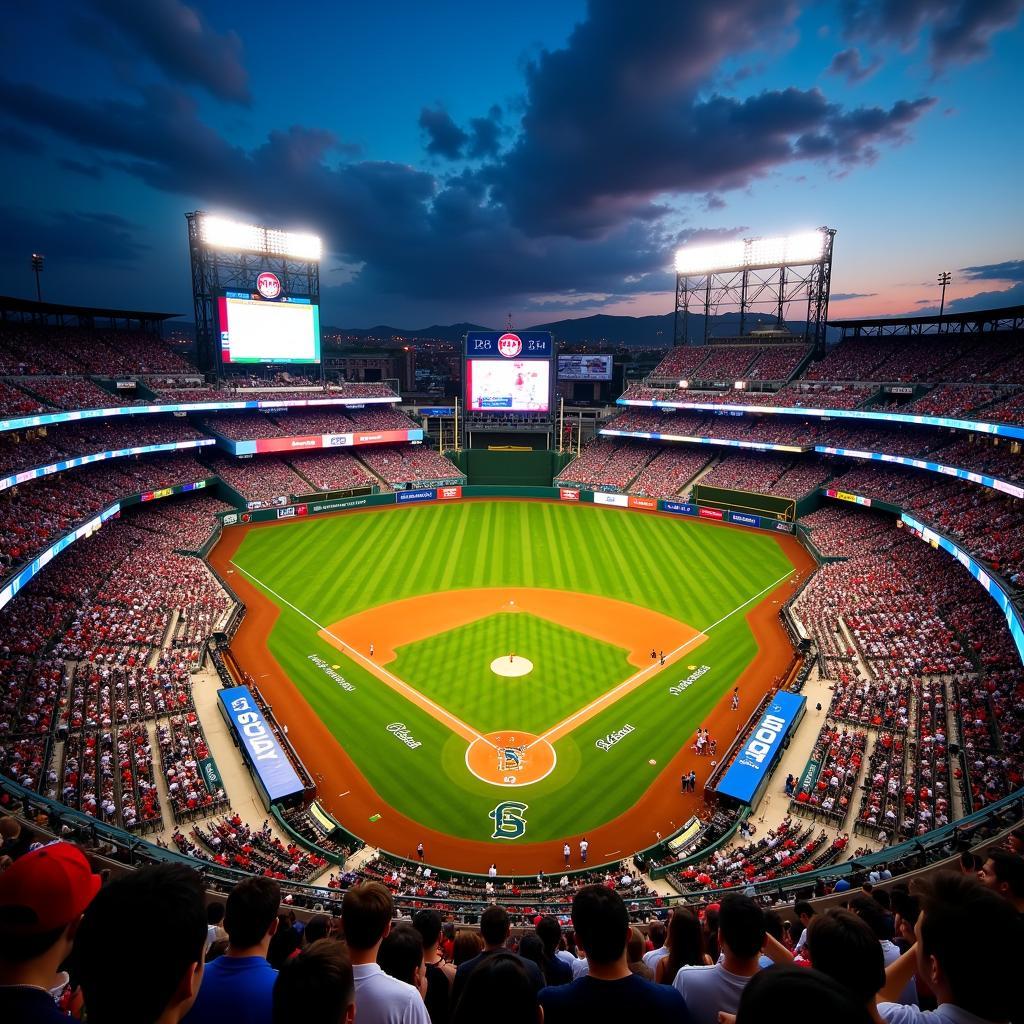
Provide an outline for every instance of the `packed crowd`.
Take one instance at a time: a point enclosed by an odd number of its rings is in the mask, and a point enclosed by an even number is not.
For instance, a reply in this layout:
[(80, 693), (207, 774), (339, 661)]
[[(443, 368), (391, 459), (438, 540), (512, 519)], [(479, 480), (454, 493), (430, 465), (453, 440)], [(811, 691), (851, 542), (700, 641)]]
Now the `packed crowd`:
[(341, 490), (370, 487), (378, 482), (367, 470), (363, 463), (353, 454), (342, 449), (325, 452), (303, 452), (294, 454), (289, 457), (289, 462), (292, 468), (315, 489), (324, 490)]
[[(173, 553), (183, 535), (209, 533), (211, 513), (224, 505), (204, 496), (133, 508), (59, 555), (60, 572), (44, 572), (30, 582), (0, 617), (0, 770), (70, 805), (127, 829), (145, 829), (161, 820), (155, 785), (153, 746), (146, 721), (192, 711), (191, 677), (208, 634), (229, 610), (229, 600), (201, 560)], [(65, 736), (60, 760), (54, 760), (54, 736)]]
[[(347, 890), (337, 915), (315, 914), (303, 921), (283, 903), (281, 884), (269, 877), (252, 877), (234, 886), (225, 903), (207, 903), (200, 874), (180, 864), (158, 864), (103, 880), (77, 846), (63, 842), (21, 852), (0, 877), (0, 1013), (13, 1024), (66, 1024), (69, 1012), (94, 1024), (122, 1022), (127, 1006), (136, 1024), (219, 1024), (227, 1018), (253, 1024), (352, 1024), (353, 1020), (410, 1024), (526, 1024), (641, 1020), (657, 1024), (747, 1024), (786, 1019), (798, 1006), (833, 1024), (926, 1024), (930, 1021), (1008, 1022), (1015, 1016), (1020, 994), (1016, 974), (1024, 933), (1024, 859), (1006, 849), (987, 849), (974, 869), (942, 872), (913, 886), (865, 884), (844, 906), (822, 909), (802, 900), (789, 920), (736, 891), (695, 911), (681, 906), (643, 930), (633, 927), (622, 896), (598, 884), (577, 890), (567, 922), (541, 914), (513, 940), (510, 915), (498, 904), (484, 910), (477, 930), (446, 928), (439, 914), (428, 909), (396, 921), (394, 900), (384, 885), (368, 881)], [(124, 942), (125, 927), (133, 920), (160, 921), (146, 942)]]
[(133, 457), (71, 470), (56, 476), (43, 478), (24, 487), (10, 489), (0, 493), (0, 572), (5, 573), (16, 568), (77, 525), (122, 497), (182, 483), (204, 480), (211, 475), (209, 470), (186, 453), (145, 458)]
[(614, 441), (602, 438), (595, 438), (586, 445), (580, 455), (560, 471), (554, 486), (585, 487), (603, 491), (624, 491), (657, 450), (640, 442), (624, 441)]
[(393, 489), (421, 486), (429, 486), (436, 482), (455, 485), (464, 483), (466, 478), (456, 465), (437, 451), (422, 445), (400, 444), (367, 445), (359, 450), (360, 459), (386, 484)]
[[(1014, 790), (1024, 782), (1021, 768), (1024, 749), (1024, 695), (1016, 650), (999, 609), (984, 590), (954, 560), (903, 531), (890, 529), (866, 531), (860, 549), (842, 561), (822, 566), (796, 600), (793, 611), (817, 644), (826, 678), (836, 680), (828, 720), (855, 723), (906, 735), (911, 728), (915, 747), (908, 761), (910, 777), (900, 795), (897, 832), (886, 830), (888, 836), (920, 835), (950, 818), (950, 775), (959, 783), (967, 810), (979, 807)], [(862, 530), (864, 521), (882, 522), (881, 515), (845, 507), (834, 511), (848, 521), (850, 531)], [(958, 735), (963, 749), (961, 758), (950, 753), (949, 735)]]
[(0, 328), (0, 373), (11, 375), (28, 375), (49, 373), (110, 375), (197, 372), (184, 356), (173, 350), (156, 334), (135, 330), (42, 327), (5, 323)]

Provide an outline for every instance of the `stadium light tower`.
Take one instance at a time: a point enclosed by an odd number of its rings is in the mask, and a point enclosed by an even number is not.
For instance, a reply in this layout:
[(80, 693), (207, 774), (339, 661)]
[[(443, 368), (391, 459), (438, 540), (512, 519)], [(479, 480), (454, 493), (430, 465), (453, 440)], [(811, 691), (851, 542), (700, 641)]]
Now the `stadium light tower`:
[(31, 254), (31, 266), (35, 276), (37, 295), (37, 301), (41, 301), (41, 295), (40, 274), (44, 267), (45, 258), (43, 254), (35, 253)]
[(319, 306), (319, 263), (323, 248), (321, 240), (317, 235), (242, 222), (200, 211), (186, 213), (192, 276), (192, 284), (196, 329), (196, 353), (199, 366), (204, 372), (219, 368), (222, 349), (221, 338), (214, 333), (218, 330), (214, 306), (226, 292), (252, 293), (256, 290), (260, 276), (265, 273), (276, 280), (273, 285), (282, 296), (305, 298)]
[(723, 305), (738, 311), (740, 337), (746, 334), (749, 315), (760, 308), (774, 316), (778, 327), (784, 328), (790, 307), (800, 310), (804, 324), (803, 337), (822, 354), (824, 350), (835, 228), (822, 228), (778, 237), (737, 239), (711, 245), (685, 246), (676, 252), (676, 297), (674, 345), (689, 344), (689, 317), (691, 313), (703, 316), (703, 343), (708, 343), (711, 317), (721, 313)]
[(937, 281), (942, 287), (939, 318), (940, 325), (944, 310), (944, 304), (946, 288), (951, 281), (951, 273), (947, 271), (939, 274)]

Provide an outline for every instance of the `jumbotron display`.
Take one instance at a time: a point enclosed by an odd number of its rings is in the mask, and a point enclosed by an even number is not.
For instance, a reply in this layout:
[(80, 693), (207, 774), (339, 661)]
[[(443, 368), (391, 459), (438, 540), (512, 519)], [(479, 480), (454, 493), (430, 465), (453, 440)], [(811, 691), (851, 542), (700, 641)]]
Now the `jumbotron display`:
[(319, 306), (307, 298), (285, 296), (273, 301), (250, 293), (230, 292), (218, 298), (218, 326), (223, 364), (268, 363), (310, 364), (320, 362)]
[(554, 347), (551, 333), (542, 331), (516, 332), (509, 330), (504, 332), (471, 331), (465, 336), (464, 399), (467, 412), (487, 414), (549, 414), (552, 404), (553, 361)]
[(502, 363), (492, 359), (471, 360), (467, 362), (467, 392), (470, 410), (486, 412), (547, 412), (549, 407), (550, 360), (515, 360)]

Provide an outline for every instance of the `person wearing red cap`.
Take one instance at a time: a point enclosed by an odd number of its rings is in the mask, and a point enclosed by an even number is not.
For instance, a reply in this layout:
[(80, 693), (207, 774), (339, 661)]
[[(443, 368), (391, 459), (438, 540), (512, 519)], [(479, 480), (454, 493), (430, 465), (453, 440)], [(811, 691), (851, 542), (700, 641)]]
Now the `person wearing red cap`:
[(57, 842), (26, 854), (0, 875), (0, 1019), (6, 1024), (67, 1024), (69, 1018), (58, 1009), (50, 990), (57, 980), (60, 966), (69, 955), (84, 912), (100, 888), (101, 880), (92, 870), (84, 853), (74, 844)]

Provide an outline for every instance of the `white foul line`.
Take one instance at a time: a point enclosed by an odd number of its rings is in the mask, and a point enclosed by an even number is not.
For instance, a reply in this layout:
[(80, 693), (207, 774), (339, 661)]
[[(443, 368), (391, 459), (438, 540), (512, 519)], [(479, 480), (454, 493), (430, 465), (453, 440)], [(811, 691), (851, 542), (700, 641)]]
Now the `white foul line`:
[(418, 700), (426, 704), (440, 716), (458, 724), (461, 728), (472, 734), (475, 738), (497, 749), (496, 745), (459, 718), (418, 691), (407, 683), (364, 655), (275, 591), (241, 566), (232, 561), (236, 568), (258, 585), (312, 624), (320, 631), (328, 635), (350, 654), (351, 659), (365, 663), (374, 673), (386, 676), (396, 684), (393, 688), (404, 695), (407, 690), (416, 694)]
[[(555, 725), (527, 746), (530, 746), (546, 738), (581, 716), (586, 714), (589, 710), (605, 701), (611, 696), (624, 688), (630, 687), (639, 679), (653, 670), (663, 670), (659, 663), (642, 669), (618, 685)], [(669, 653), (665, 658), (671, 658), (676, 654), (684, 651), (702, 637), (707, 638), (707, 633), (727, 620), (766, 592), (774, 588), (790, 576), (796, 570), (792, 569), (781, 577), (761, 590), (715, 622), (706, 627)]]

